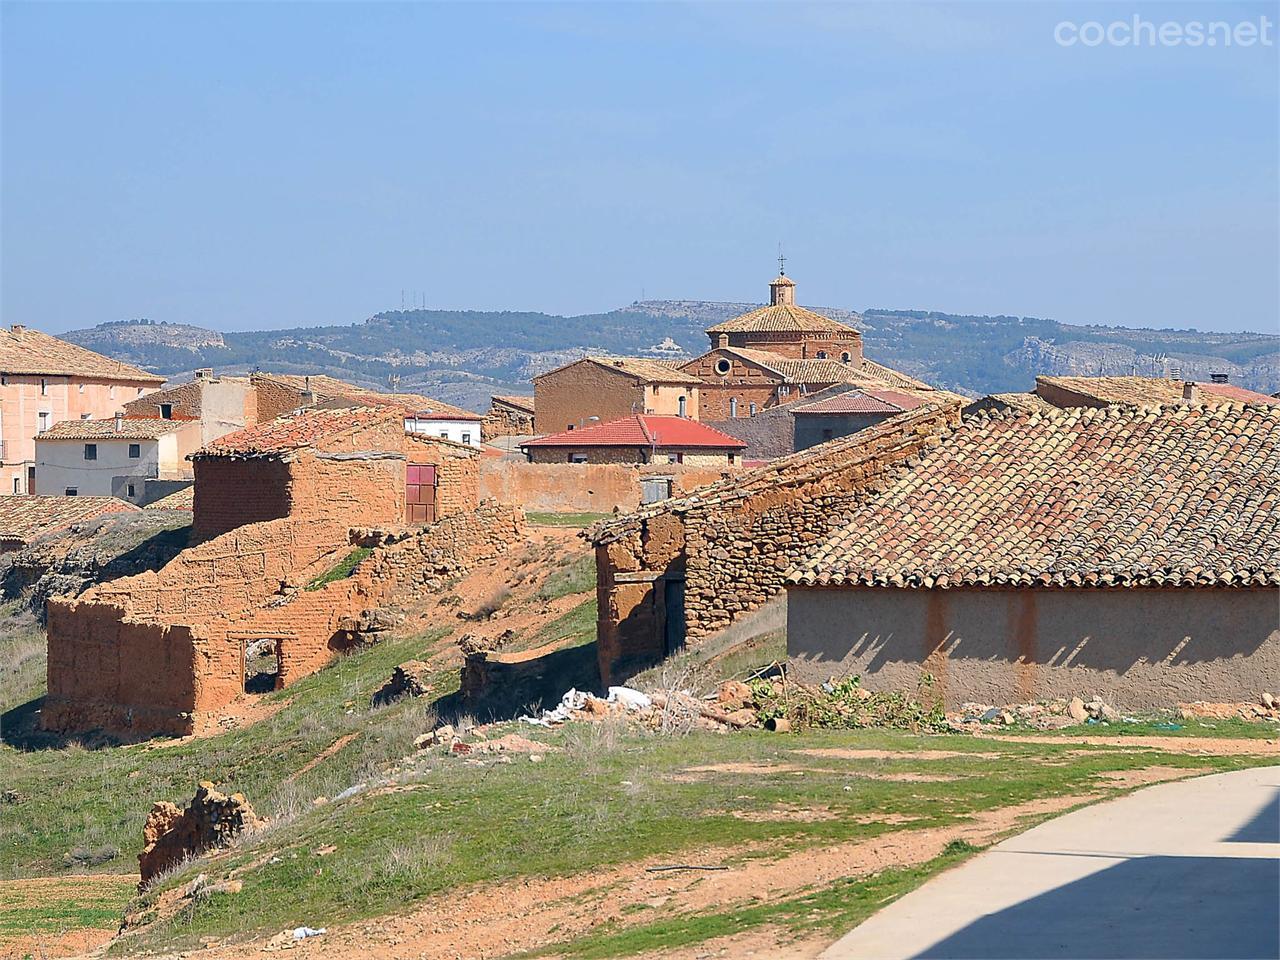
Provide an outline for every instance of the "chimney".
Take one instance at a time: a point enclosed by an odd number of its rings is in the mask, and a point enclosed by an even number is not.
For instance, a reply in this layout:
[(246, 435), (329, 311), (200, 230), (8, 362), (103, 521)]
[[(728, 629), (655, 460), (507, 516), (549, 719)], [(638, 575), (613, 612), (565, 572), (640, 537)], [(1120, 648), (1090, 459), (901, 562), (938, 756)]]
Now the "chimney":
[(117, 411), (114, 416), (114, 432), (119, 433), (123, 431), (123, 421), (125, 417), (124, 411)]
[(20, 334), (26, 331), (26, 325), (16, 323), (11, 325), (11, 331), (15, 334)]
[(195, 379), (200, 380), (210, 380), (213, 376), (213, 368), (199, 368), (194, 371)]
[(1218, 384), (1227, 384), (1229, 381), (1229, 372), (1215, 372), (1211, 374), (1211, 382)]
[(725, 348), (729, 346), (729, 334), (721, 332), (718, 336), (717, 346), (720, 348)]
[(1184, 401), (1195, 402), (1197, 398), (1197, 388), (1195, 382), (1186, 380), (1183, 384), (1183, 390), (1182, 395)]

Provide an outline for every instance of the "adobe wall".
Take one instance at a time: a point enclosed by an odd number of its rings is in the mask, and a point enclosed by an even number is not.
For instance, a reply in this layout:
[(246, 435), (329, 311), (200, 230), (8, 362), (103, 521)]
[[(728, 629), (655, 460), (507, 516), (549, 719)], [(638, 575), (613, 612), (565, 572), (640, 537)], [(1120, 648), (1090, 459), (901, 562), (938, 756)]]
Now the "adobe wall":
[(280, 459), (239, 459), (227, 457), (199, 457), (194, 460), (193, 538), (208, 539), (242, 525), (286, 517), (290, 511), (289, 465)]
[(1052, 405), (1063, 408), (1076, 407), (1090, 407), (1099, 408), (1107, 406), (1106, 401), (1070, 390), (1037, 377), (1034, 393)]
[(725, 468), (697, 469), (682, 465), (656, 464), (651, 466), (602, 464), (532, 463), (510, 459), (483, 458), (480, 462), (480, 497), (540, 512), (610, 513), (615, 510), (630, 511), (640, 508), (643, 478), (647, 476), (672, 477), (673, 495), (682, 495), (725, 476), (728, 472)]
[(1190, 701), (1253, 701), (1276, 686), (1280, 673), (1280, 594), (1273, 588), (985, 588), (937, 589), (789, 587), (788, 592), (788, 649), (797, 676), (814, 682), (857, 673), (871, 690), (914, 690), (926, 670), (951, 709), (966, 701), (1003, 705), (1032, 699), (1099, 695), (1120, 710), (1156, 709)]
[(481, 456), (473, 449), (431, 438), (407, 436), (405, 442), (408, 462), (416, 464), (433, 464), (437, 466), (436, 517), (441, 519), (461, 513), (473, 512), (481, 502)]
[(402, 589), (433, 589), (477, 563), (500, 555), (525, 535), (523, 511), (491, 503), (472, 514), (458, 514), (395, 543), (376, 549), (349, 577), (310, 591), (304, 586), (339, 561), (351, 550), (347, 527), (326, 519), (285, 519), (239, 528), (184, 552), (162, 570), (100, 585), (76, 599), (53, 599), (49, 605), (49, 692), (40, 722), (47, 729), (69, 732), (101, 729), (131, 740), (158, 734), (185, 735), (203, 728), (215, 713), (244, 694), (244, 645), (254, 638), (277, 638), (280, 649), (279, 686), (286, 686), (322, 667), (351, 641), (351, 623)]
[(525, 436), (534, 434), (534, 415), (494, 400), (489, 413), (481, 420), (481, 439), (486, 442), (498, 437), (511, 436)]
[(603, 423), (645, 411), (644, 385), (628, 375), (610, 370), (593, 363), (583, 362), (538, 378), (535, 382), (535, 432), (539, 434), (559, 433), (569, 428), (580, 429), (589, 424), (588, 418), (595, 415)]
[(705, 639), (775, 596), (783, 589), (787, 568), (842, 523), (849, 509), (876, 486), (888, 470), (931, 445), (959, 419), (959, 405), (926, 406), (848, 438), (784, 458), (696, 492), (686, 499), (668, 501), (595, 531), (600, 616), (598, 634), (602, 673), (607, 680), (628, 664), (661, 654), (670, 640), (667, 618), (669, 584), (683, 582), (684, 629), (673, 631), (691, 644)]

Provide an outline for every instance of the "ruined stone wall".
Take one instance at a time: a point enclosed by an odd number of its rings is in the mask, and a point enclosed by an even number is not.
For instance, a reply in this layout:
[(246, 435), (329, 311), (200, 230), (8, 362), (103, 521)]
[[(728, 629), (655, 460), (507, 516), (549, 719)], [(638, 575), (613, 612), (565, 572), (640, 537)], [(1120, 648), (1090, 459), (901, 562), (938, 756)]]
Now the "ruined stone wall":
[(525, 436), (534, 434), (534, 415), (502, 403), (495, 399), (489, 412), (481, 421), (481, 436), (483, 441), (488, 442), (495, 438), (507, 436)]
[[(852, 436), (778, 460), (769, 465), (620, 520), (596, 531), (600, 620), (597, 626), (602, 672), (607, 679), (624, 671), (626, 665), (661, 655), (683, 642), (697, 643), (780, 593), (788, 567), (844, 521), (853, 506), (884, 479), (886, 472), (932, 444), (959, 419), (959, 406), (924, 407)], [(671, 597), (673, 591), (683, 596), (683, 625), (668, 623), (669, 612), (677, 617), (682, 606)]]
[(253, 392), (255, 399), (256, 415), (259, 422), (271, 420), (288, 413), (292, 413), (300, 407), (302, 395), (301, 391), (276, 381), (252, 377)]

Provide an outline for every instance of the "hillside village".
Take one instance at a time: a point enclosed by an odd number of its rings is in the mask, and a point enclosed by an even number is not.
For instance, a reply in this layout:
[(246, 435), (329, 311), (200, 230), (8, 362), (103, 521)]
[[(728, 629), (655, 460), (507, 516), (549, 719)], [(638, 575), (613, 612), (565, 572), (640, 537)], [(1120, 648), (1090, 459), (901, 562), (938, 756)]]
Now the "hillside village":
[[(855, 315), (837, 319), (799, 305), (796, 281), (779, 270), (765, 305), (710, 323), (700, 355), (576, 356), (474, 412), (422, 394), (373, 390), (323, 373), (198, 369), (182, 383), (17, 324), (0, 333), (0, 561), (8, 626), (0, 651), (14, 662), (0, 689), (0, 864), (19, 911), (55, 894), (91, 918), (0, 931), (17, 956), (68, 956), (105, 945), (126, 953), (232, 957), (292, 948), (319, 956), (641, 955), (674, 942), (813, 957), (882, 902), (1035, 820), (1156, 781), (1277, 761), (1280, 714), (1280, 401), (1214, 370), (1204, 377), (1038, 375), (1020, 393), (943, 389), (869, 355)], [(852, 896), (827, 925), (803, 919), (835, 908), (804, 878), (820, 878)], [(77, 892), (57, 883), (58, 869), (88, 878)]]

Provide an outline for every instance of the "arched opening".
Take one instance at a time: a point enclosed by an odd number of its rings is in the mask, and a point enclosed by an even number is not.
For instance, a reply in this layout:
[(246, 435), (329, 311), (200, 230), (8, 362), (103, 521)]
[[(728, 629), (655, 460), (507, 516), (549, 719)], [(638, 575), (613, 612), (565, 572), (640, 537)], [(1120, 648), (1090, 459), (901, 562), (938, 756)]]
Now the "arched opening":
[(737, 418), (738, 414), (738, 400), (736, 397), (730, 399), (730, 418)]
[(841, 353), (841, 358), (840, 358), (843, 363), (849, 363), (851, 359), (851, 354), (848, 350)]
[(687, 398), (681, 395), (678, 399), (678, 415), (683, 418), (687, 416)]

